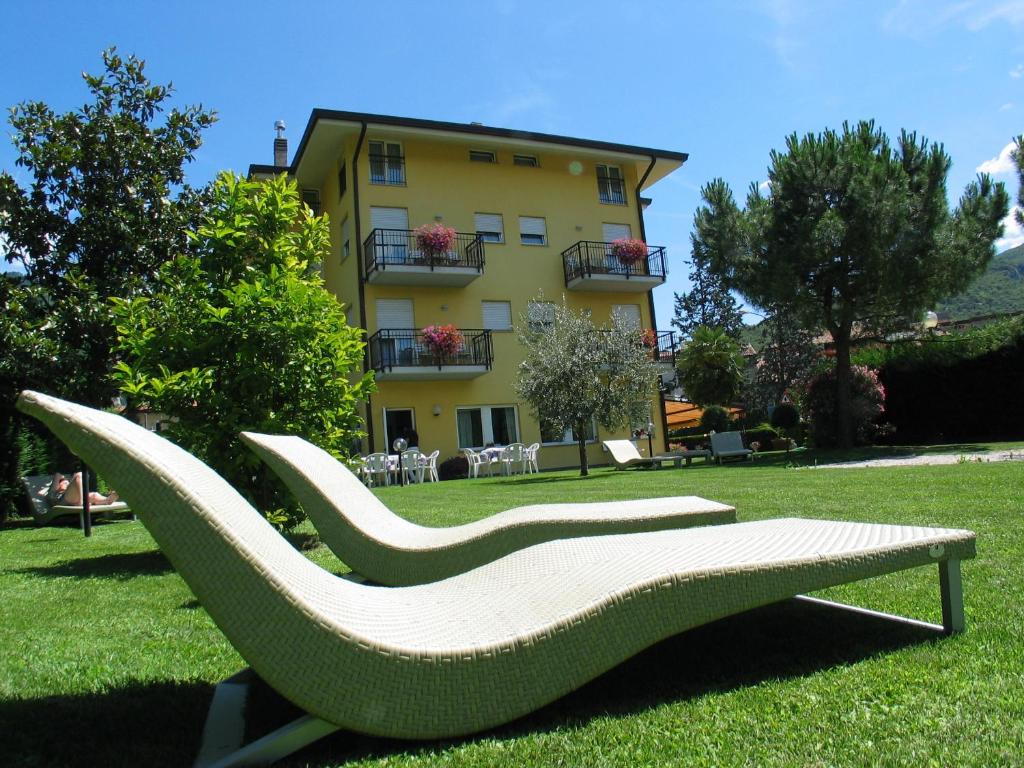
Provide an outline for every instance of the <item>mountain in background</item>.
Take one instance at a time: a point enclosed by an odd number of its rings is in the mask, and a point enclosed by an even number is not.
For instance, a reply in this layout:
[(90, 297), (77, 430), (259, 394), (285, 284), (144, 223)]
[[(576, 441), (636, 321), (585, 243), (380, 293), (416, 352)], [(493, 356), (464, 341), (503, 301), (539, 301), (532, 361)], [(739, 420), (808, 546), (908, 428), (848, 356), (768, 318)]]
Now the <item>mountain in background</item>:
[(985, 272), (975, 279), (964, 292), (941, 303), (936, 308), (937, 312), (947, 315), (953, 320), (1010, 312), (1024, 312), (1024, 245), (1003, 252), (994, 257)]

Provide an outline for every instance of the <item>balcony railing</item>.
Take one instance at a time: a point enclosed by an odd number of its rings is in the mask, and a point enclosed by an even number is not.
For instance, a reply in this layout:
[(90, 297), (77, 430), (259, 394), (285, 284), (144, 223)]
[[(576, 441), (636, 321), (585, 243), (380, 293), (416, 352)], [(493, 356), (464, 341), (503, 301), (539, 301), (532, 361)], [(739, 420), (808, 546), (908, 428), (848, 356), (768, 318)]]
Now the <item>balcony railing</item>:
[(380, 185), (402, 185), (406, 184), (405, 173), (405, 158), (398, 155), (387, 155), (371, 153), (369, 157), (370, 171), (370, 183)]
[[(674, 331), (666, 331), (654, 332), (653, 338), (650, 331), (642, 331), (642, 342), (649, 351), (650, 357), (653, 361), (670, 365), (674, 367), (677, 349)], [(602, 329), (598, 333), (610, 333), (610, 331)]]
[(490, 370), (493, 360), (493, 350), (490, 330), (476, 329), (460, 329), (461, 342), (456, 350), (450, 354), (439, 354), (426, 342), (422, 331), (414, 329), (382, 329), (369, 337), (368, 342), (371, 369), (384, 373), (391, 373), (397, 368), (407, 369), (411, 368), (447, 370), (463, 368)]
[(623, 264), (612, 252), (612, 243), (589, 241), (581, 241), (562, 252), (566, 284), (579, 279), (605, 275), (620, 279), (648, 278), (645, 282), (650, 282), (649, 277), (664, 281), (667, 273), (664, 247), (648, 246), (648, 254), (646, 259), (633, 264)]
[(451, 250), (440, 254), (427, 254), (419, 248), (414, 230), (390, 229), (373, 229), (363, 244), (365, 274), (369, 278), (374, 272), (385, 271), (390, 267), (416, 267), (420, 271), (449, 270), (453, 268), (472, 269), (482, 273), (484, 262), (484, 246), (480, 236), (472, 233), (458, 233)]

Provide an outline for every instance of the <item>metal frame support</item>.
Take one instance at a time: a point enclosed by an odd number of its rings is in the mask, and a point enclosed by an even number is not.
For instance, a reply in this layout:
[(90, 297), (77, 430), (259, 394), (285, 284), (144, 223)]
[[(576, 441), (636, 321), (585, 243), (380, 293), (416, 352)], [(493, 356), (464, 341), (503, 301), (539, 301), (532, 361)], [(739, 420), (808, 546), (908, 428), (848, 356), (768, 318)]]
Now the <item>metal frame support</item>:
[(909, 625), (949, 635), (965, 631), (965, 616), (963, 602), (962, 583), (959, 560), (950, 559), (938, 563), (942, 612), (942, 625), (927, 622), (804, 595), (797, 595), (795, 599), (805, 602), (840, 609), (859, 614)]
[(200, 750), (193, 768), (227, 768), (231, 766), (268, 765), (338, 730), (338, 726), (311, 715), (307, 714), (244, 746), (244, 712), (250, 684), (255, 674), (247, 668), (217, 685), (204, 728)]

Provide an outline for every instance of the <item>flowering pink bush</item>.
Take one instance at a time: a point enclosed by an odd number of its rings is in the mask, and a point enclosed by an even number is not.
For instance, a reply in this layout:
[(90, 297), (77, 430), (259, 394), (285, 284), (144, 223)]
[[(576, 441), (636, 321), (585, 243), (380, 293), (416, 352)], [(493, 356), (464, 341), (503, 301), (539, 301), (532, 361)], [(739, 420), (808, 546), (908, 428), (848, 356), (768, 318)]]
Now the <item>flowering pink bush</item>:
[(414, 230), (418, 249), (429, 256), (437, 256), (451, 250), (456, 240), (456, 231), (452, 228), (439, 223), (435, 223), (420, 226)]
[(657, 345), (657, 333), (652, 329), (648, 328), (641, 331), (641, 343), (646, 347), (653, 350)]
[(648, 255), (648, 248), (644, 241), (637, 239), (628, 239), (618, 239), (613, 241), (611, 251), (613, 256), (619, 260), (624, 266), (633, 266), (647, 259)]
[[(878, 432), (878, 422), (883, 412), (885, 399), (885, 391), (876, 372), (864, 366), (851, 365), (850, 407), (856, 442), (860, 444), (869, 444)], [(835, 368), (831, 369), (812, 378), (807, 387), (806, 402), (814, 444), (818, 447), (831, 447), (838, 443), (839, 432), (836, 399), (837, 386)]]
[(453, 356), (461, 347), (463, 343), (462, 333), (453, 325), (431, 325), (423, 328), (422, 333), (425, 343), (432, 353), (441, 356)]

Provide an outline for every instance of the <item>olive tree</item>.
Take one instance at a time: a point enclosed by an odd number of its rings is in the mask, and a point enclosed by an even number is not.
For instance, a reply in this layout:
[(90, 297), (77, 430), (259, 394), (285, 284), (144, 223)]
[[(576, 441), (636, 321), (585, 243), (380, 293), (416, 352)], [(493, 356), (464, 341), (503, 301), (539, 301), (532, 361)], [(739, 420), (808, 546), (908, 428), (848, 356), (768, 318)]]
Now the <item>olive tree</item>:
[(571, 429), (578, 446), (581, 477), (589, 474), (586, 446), (587, 427), (592, 421), (609, 430), (625, 428), (650, 418), (649, 406), (657, 383), (657, 368), (646, 336), (623, 316), (614, 314), (609, 325), (603, 328), (596, 327), (588, 312), (569, 308), (564, 302), (553, 306), (553, 318), (539, 323), (536, 317), (522, 316), (517, 323), (516, 333), (525, 350), (515, 386), (518, 395), (529, 404), (538, 421), (558, 431)]

